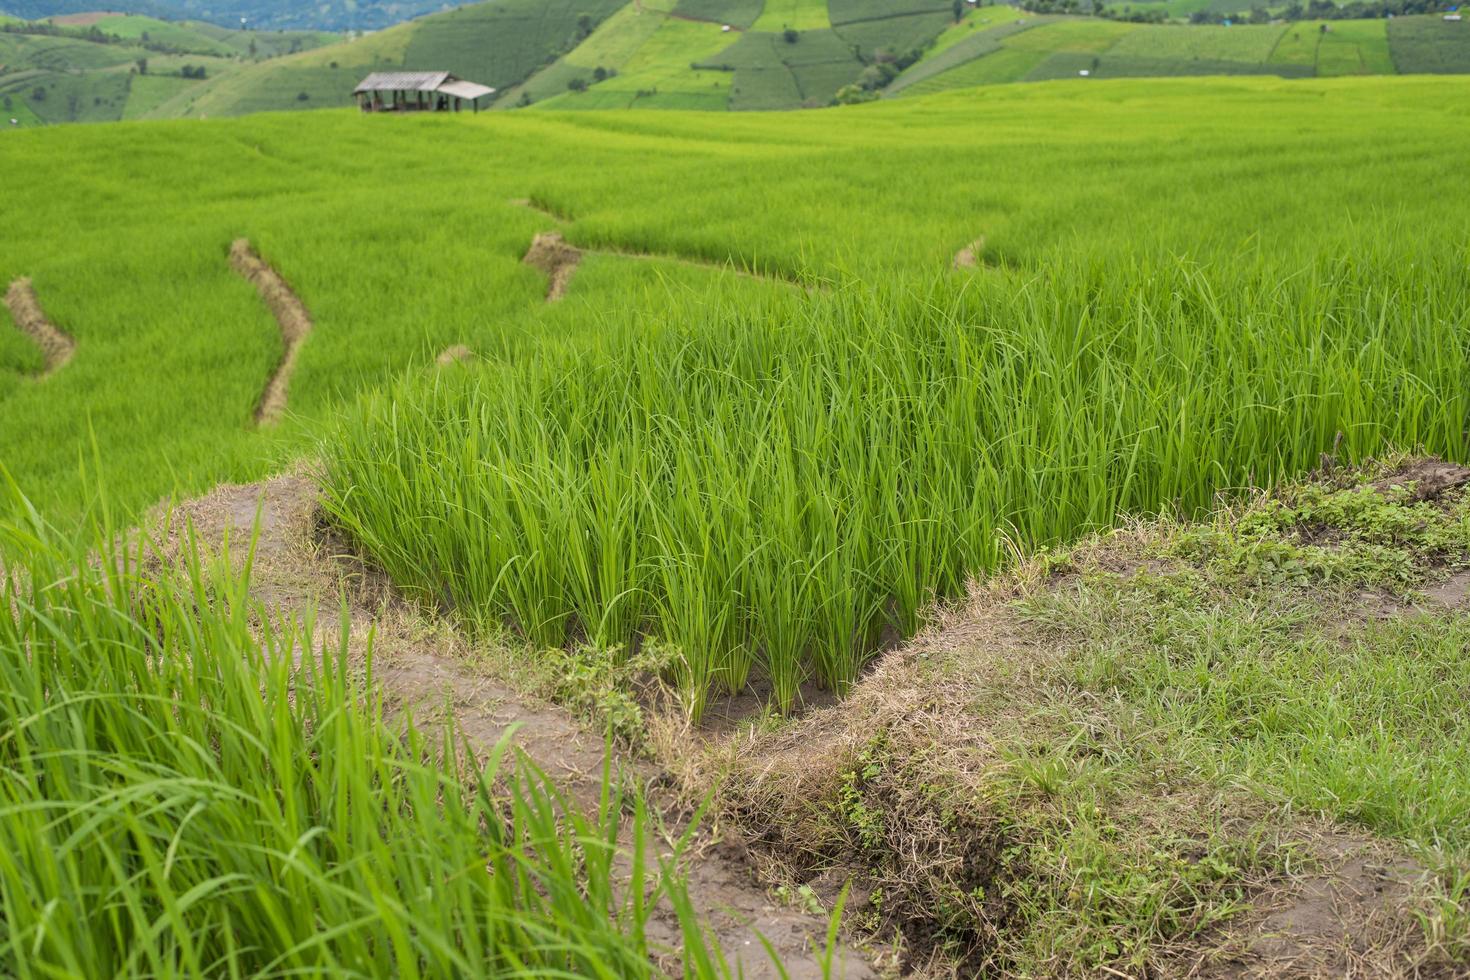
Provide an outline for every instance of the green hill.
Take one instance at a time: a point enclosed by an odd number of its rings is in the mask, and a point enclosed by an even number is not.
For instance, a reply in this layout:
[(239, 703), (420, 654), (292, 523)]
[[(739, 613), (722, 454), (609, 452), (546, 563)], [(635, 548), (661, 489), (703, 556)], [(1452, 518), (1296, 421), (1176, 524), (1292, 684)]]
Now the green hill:
[[(1032, 13), (1011, 5), (956, 6), (949, 0), (489, 0), (344, 40), (322, 33), (235, 31), (200, 22), (169, 22), (141, 16), (94, 16), (54, 37), (15, 33), (36, 26), (0, 25), (0, 96), (18, 125), (145, 118), (235, 116), (254, 112), (345, 107), (360, 76), (382, 70), (446, 70), (499, 89), (495, 108), (783, 110), (1008, 82), (1135, 77), (1266, 75), (1291, 78), (1367, 74), (1470, 72), (1470, 28), (1435, 14), (1368, 20), (1306, 20), (1232, 25), (1130, 21), (1131, 5), (1108, 17)], [(1202, 8), (1168, 12), (1197, 17)]]
[(1190, 75), (1271, 75), (1295, 77), (1470, 71), (1470, 32), (1463, 23), (1446, 21), (1438, 15), (1405, 16), (1387, 20), (1342, 20), (1223, 26), (1217, 25), (1149, 24), (1099, 19), (1032, 15), (993, 19), (992, 24), (964, 26), (943, 36), (948, 43), (937, 47), (888, 86), (886, 95), (920, 94), (992, 83), (1045, 80), (1072, 77), (1106, 78)]
[(1236, 25), (1139, 22), (1121, 18), (1029, 13), (1011, 5), (967, 6), (956, 21), (954, 4), (935, 0), (826, 0), (647, 0), (622, 8), (576, 48), (507, 92), (498, 104), (502, 109), (534, 104), (557, 109), (649, 108), (786, 109), (995, 83), (1089, 77), (1163, 77), (1181, 75), (1271, 75), (1286, 77), (1470, 71), (1470, 31), (1433, 14), (1372, 20), (1299, 21)]
[(21, 18), (36, 20), (53, 17), (86, 18), (94, 16), (99, 9), (149, 16), (176, 22), (185, 20), (204, 21), (233, 28), (243, 24), (273, 30), (318, 30), (335, 31), (379, 29), (443, 9), (443, 0), (316, 0), (306, 3), (295, 0), (3, 0), (6, 12)]
[(858, 82), (876, 62), (917, 57), (954, 19), (949, 0), (905, 0), (897, 5), (873, 0), (725, 0), (644, 0), (621, 9), (581, 45), (509, 93), (499, 104), (505, 108), (540, 102), (555, 108), (641, 107), (646, 108), (779, 109), (830, 104), (840, 89)]
[(273, 57), (313, 49), (337, 40), (337, 36), (320, 32), (233, 30), (208, 23), (165, 21), (143, 16), (111, 15), (86, 19), (86, 24), (21, 21), (15, 17), (0, 23), (0, 107), (21, 126), (69, 122), (96, 122), (145, 117), (170, 101), (207, 83)]
[(160, 116), (228, 116), (268, 110), (300, 110), (351, 105), (351, 90), (363, 75), (378, 70), (445, 70), (502, 90), (515, 85), (583, 40), (605, 18), (624, 5), (625, 0), (490, 0), (412, 21), (344, 43), (254, 65), (164, 103), (154, 114)]

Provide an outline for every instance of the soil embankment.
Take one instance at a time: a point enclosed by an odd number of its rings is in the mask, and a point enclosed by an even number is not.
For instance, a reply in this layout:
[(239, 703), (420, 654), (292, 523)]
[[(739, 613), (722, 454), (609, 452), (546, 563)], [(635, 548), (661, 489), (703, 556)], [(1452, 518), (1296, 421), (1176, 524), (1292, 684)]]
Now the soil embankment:
[(35, 291), (29, 278), (19, 278), (11, 284), (5, 296), (5, 303), (17, 327), (31, 338), (41, 350), (44, 360), (44, 366), (39, 376), (44, 379), (64, 367), (74, 355), (76, 343), (73, 338), (50, 321), (42, 309)]
[(296, 363), (300, 348), (312, 330), (313, 324), (306, 307), (284, 279), (252, 249), (248, 240), (240, 238), (231, 245), (229, 256), (232, 268), (255, 286), (265, 304), (279, 325), (283, 347), (281, 358), (269, 377), (263, 390), (254, 415), (257, 425), (265, 426), (277, 422), (284, 414), (287, 407), (289, 385)]

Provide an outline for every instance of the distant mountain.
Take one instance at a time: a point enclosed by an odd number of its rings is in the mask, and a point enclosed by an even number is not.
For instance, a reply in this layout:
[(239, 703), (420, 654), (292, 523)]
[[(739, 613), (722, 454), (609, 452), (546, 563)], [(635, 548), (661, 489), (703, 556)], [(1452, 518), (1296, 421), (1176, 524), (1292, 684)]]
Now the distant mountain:
[(316, 0), (312, 2), (297, 0), (0, 0), (0, 12), (27, 19), (37, 19), (61, 15), (104, 10), (143, 14), (170, 19), (192, 19), (209, 21), (225, 26), (239, 27), (242, 17), (251, 27), (275, 29), (360, 30), (379, 29), (409, 19), (456, 6), (443, 0)]

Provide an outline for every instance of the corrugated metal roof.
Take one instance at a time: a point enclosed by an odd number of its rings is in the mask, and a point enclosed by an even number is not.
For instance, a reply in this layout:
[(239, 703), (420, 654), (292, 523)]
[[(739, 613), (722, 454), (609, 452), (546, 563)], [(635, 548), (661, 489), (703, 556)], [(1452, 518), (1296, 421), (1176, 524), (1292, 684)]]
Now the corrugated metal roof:
[(354, 89), (354, 94), (375, 91), (434, 91), (454, 77), (449, 72), (377, 72), (369, 75)]
[(435, 91), (451, 96), (466, 99), (475, 99), (493, 94), (496, 89), (468, 81), (455, 80), (442, 83)]

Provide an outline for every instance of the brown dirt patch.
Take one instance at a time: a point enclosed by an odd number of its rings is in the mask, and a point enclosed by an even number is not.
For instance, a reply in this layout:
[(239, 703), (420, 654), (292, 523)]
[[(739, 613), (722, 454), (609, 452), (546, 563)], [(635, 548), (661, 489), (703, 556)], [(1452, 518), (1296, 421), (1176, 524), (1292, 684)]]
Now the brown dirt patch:
[(472, 349), (465, 345), (452, 345), (441, 352), (436, 359), (436, 365), (442, 367), (457, 363), (462, 363), (475, 359), (475, 355)]
[(1190, 974), (1210, 978), (1391, 977), (1432, 976), (1433, 972), (1420, 973), (1403, 949), (1414, 942), (1408, 933), (1412, 925), (1407, 911), (1414, 898), (1416, 886), (1426, 877), (1424, 868), (1381, 843), (1327, 829), (1310, 840), (1313, 856), (1323, 863), (1318, 871), (1277, 885), (1255, 898), (1252, 914), (1232, 926), (1208, 963), (1198, 962)]
[(1417, 502), (1436, 500), (1444, 494), (1470, 484), (1470, 468), (1431, 457), (1414, 459), (1404, 464), (1372, 484), (1381, 491), (1397, 486), (1411, 486), (1410, 500)]
[(252, 249), (247, 239), (239, 239), (231, 244), (229, 257), (232, 268), (254, 285), (279, 326), (283, 347), (281, 359), (267, 380), (254, 415), (257, 426), (276, 423), (286, 411), (289, 386), (300, 348), (312, 330), (313, 324), (306, 307), (284, 279)]
[(986, 241), (985, 237), (981, 236), (957, 252), (952, 263), (954, 269), (972, 269), (978, 266), (985, 247)]
[(20, 278), (11, 283), (5, 297), (5, 303), (17, 327), (31, 338), (41, 350), (44, 360), (44, 367), (38, 377), (43, 378), (50, 376), (67, 364), (75, 353), (76, 343), (71, 336), (56, 326), (45, 316), (31, 282), (28, 278)]
[(538, 269), (548, 276), (547, 302), (556, 302), (565, 296), (572, 277), (583, 257), (582, 251), (566, 242), (560, 232), (543, 232), (536, 235), (530, 248), (523, 259), (524, 263)]
[[(255, 484), (225, 486), (155, 517), (160, 560), (176, 560), (186, 547), (188, 527), (206, 549), (217, 551), (229, 541), (232, 562), (241, 564), (257, 523), (251, 590), (273, 620), (321, 609), (312, 649), (336, 644), (345, 628), (351, 651), (363, 659), (371, 642), (374, 680), (399, 716), (409, 712), (422, 728), (449, 711), (472, 751), (483, 757), (515, 725), (515, 744), (585, 806), (596, 803), (605, 756), (605, 740), (559, 707), (539, 701), (476, 669), (475, 643), (445, 621), (407, 602), (393, 590), (383, 575), (361, 561), (322, 519), (316, 485), (307, 470)], [(688, 889), (693, 906), (705, 915), (733, 966), (750, 978), (776, 978), (759, 936), (776, 948), (790, 977), (815, 979), (824, 976), (816, 951), (823, 947), (826, 922), (769, 899), (740, 846), (726, 842), (722, 828), (706, 823), (687, 855)], [(655, 765), (616, 753), (613, 766), (623, 777), (645, 785), (650, 805), (667, 824), (663, 834), (679, 834), (686, 827), (684, 804), (660, 787), (669, 781)], [(667, 915), (650, 925), (650, 941), (674, 949), (681, 944), (677, 921)], [(840, 948), (837, 975), (857, 980), (875, 975), (856, 953)], [(652, 853), (669, 853), (669, 838), (654, 831), (645, 843)], [(678, 964), (664, 964), (676, 975)]]
[(116, 15), (114, 12), (102, 11), (58, 15), (48, 18), (50, 22), (59, 26), (85, 27), (92, 26), (104, 19)]

